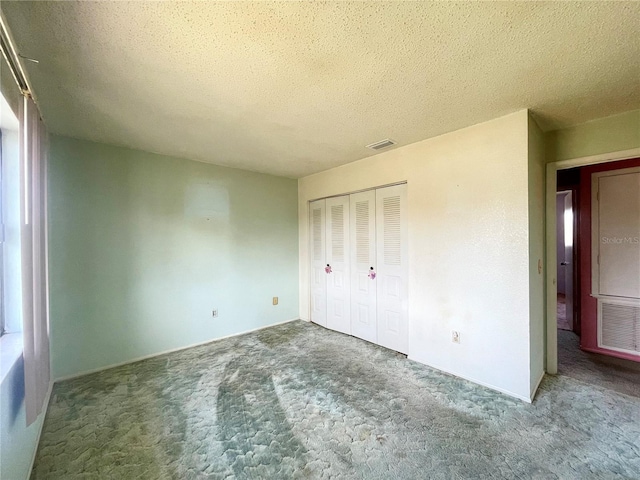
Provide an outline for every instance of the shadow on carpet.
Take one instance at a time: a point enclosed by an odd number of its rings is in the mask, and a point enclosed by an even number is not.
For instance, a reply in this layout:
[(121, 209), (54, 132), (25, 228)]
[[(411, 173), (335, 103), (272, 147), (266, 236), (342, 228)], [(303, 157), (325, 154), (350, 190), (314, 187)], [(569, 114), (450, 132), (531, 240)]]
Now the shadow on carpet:
[(640, 400), (562, 376), (545, 378), (533, 405), (525, 403), (411, 361), (372, 344), (301, 321), (297, 321), (55, 384), (32, 474), (32, 479), (291, 479), (295, 478), (386, 479), (538, 478), (581, 479), (640, 478)]

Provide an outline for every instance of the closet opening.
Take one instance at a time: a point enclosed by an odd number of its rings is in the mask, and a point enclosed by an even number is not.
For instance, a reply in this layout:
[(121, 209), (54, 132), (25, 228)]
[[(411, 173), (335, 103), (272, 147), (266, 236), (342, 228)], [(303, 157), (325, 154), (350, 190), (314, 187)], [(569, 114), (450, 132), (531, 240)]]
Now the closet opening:
[(309, 202), (311, 267), (311, 321), (331, 329), (407, 354), (409, 345), (408, 334), (407, 284), (408, 274), (406, 187), (404, 183), (320, 199)]

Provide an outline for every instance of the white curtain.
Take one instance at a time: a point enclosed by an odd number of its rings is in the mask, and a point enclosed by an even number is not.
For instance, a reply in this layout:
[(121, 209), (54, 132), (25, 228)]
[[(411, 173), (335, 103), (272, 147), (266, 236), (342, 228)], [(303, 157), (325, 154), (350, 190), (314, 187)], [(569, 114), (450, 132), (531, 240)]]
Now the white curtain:
[(37, 107), (31, 98), (25, 97), (21, 105), (20, 113), (21, 143), (21, 215), (23, 323), (25, 394), (25, 404), (27, 425), (34, 422), (43, 409), (50, 383), (49, 330), (48, 313), (47, 228), (47, 135)]

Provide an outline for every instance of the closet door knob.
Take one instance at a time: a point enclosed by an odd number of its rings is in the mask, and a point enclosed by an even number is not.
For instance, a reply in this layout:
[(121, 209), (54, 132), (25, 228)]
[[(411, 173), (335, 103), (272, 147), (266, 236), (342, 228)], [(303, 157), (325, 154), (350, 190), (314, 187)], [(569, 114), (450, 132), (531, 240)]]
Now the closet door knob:
[(327, 264), (325, 268), (325, 272), (328, 274), (332, 273), (332, 270), (330, 264)]

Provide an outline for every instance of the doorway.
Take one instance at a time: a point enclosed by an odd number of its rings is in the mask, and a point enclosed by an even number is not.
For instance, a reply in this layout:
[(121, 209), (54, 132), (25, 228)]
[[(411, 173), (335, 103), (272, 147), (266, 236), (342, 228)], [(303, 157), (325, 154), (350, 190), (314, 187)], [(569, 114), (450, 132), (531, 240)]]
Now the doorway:
[(409, 342), (407, 297), (408, 271), (406, 193), (406, 183), (310, 201), (309, 205), (311, 268), (311, 321), (327, 328), (360, 338), (407, 355)]
[(552, 287), (546, 302), (552, 302), (554, 316), (548, 303), (548, 337), (551, 337), (551, 326), (556, 337), (553, 346), (548, 344), (547, 363), (555, 355), (555, 372), (584, 382), (640, 397), (640, 283), (640, 251), (638, 247), (640, 230), (640, 157), (611, 162), (600, 162), (560, 169), (556, 167), (553, 173), (555, 202), (548, 204), (547, 215), (551, 214), (551, 206), (555, 222), (546, 241), (554, 240), (553, 250), (548, 247), (548, 257), (554, 256)]
[[(580, 167), (592, 166), (614, 162), (640, 158), (640, 147), (628, 150), (549, 163), (546, 167), (546, 353), (546, 372), (550, 374), (558, 374), (558, 333), (567, 331), (558, 329), (558, 291), (559, 265), (564, 259), (558, 260), (558, 241), (557, 221), (564, 223), (564, 210), (558, 215), (558, 194), (571, 190), (573, 197), (574, 243), (573, 241), (574, 272), (573, 293), (573, 332), (580, 337), (584, 334), (580, 320), (584, 315), (582, 311), (582, 299), (591, 292), (590, 282), (583, 282), (582, 271), (591, 271), (590, 259), (592, 255), (580, 255), (580, 247), (585, 239), (578, 241), (578, 232), (587, 225), (582, 225), (583, 215), (582, 207), (590, 199), (591, 195), (583, 197), (579, 188), (573, 189), (580, 181)], [(582, 283), (589, 287), (582, 293)], [(586, 239), (590, 245), (590, 235)]]
[(570, 189), (556, 193), (556, 214), (557, 218), (556, 229), (557, 255), (557, 323), (560, 330), (574, 331), (574, 270), (575, 266), (574, 255), (574, 218), (573, 193)]

